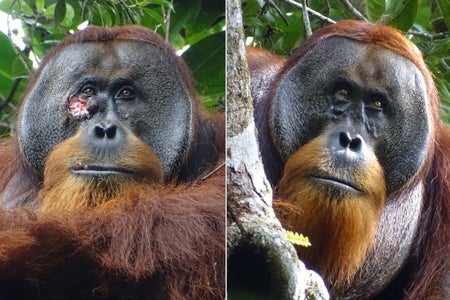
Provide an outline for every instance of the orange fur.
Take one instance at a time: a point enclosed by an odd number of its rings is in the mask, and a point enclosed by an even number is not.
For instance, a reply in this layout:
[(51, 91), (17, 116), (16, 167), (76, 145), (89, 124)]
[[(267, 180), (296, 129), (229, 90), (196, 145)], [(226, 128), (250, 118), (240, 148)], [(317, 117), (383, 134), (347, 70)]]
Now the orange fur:
[[(27, 292), (35, 290), (51, 299), (115, 299), (127, 296), (131, 299), (224, 299), (225, 240), (224, 207), (225, 180), (223, 168), (202, 182), (179, 186), (168, 185), (155, 189), (142, 182), (127, 186), (129, 193), (115, 203), (107, 202), (92, 208), (81, 208), (71, 211), (27, 213), (22, 209), (6, 212), (0, 210), (0, 282), (5, 283), (5, 279), (20, 278), (33, 283), (26, 286)], [(0, 295), (9, 289), (4, 283), (0, 288)], [(54, 195), (56, 202), (61, 196)]]
[[(259, 122), (260, 147), (264, 161), (266, 170), (274, 185), (278, 184), (285, 162), (279, 155), (276, 144), (272, 139), (271, 133), (272, 129), (267, 117), (271, 109), (272, 101), (279, 85), (285, 76), (306, 54), (323, 41), (333, 37), (343, 37), (376, 48), (388, 49), (410, 60), (420, 71), (424, 77), (427, 95), (426, 108), (431, 118), (429, 144), (424, 163), (412, 179), (403, 187), (389, 196), (387, 202), (394, 204), (398, 201), (410, 203), (412, 210), (417, 209), (415, 199), (410, 199), (410, 192), (423, 185), (424, 187), (419, 224), (407, 259), (398, 256), (392, 259), (404, 266), (396, 272), (395, 278), (379, 278), (377, 284), (361, 282), (358, 286), (363, 286), (368, 289), (364, 297), (375, 297), (379, 299), (427, 299), (431, 297), (447, 299), (450, 293), (447, 288), (449, 279), (450, 203), (450, 130), (440, 120), (440, 104), (432, 74), (427, 67), (419, 50), (415, 45), (396, 29), (383, 25), (354, 20), (347, 20), (321, 28), (305, 41), (299, 49), (293, 52), (272, 80), (271, 88), (265, 88), (264, 93), (252, 93), (256, 103), (261, 103), (255, 113), (255, 120)], [(309, 211), (315, 208), (313, 199), (320, 203), (330, 203), (330, 195), (323, 190), (314, 190), (309, 182), (304, 179), (311, 162), (322, 164), (323, 153), (309, 151), (310, 158), (306, 158), (306, 152), (299, 150), (296, 158), (291, 158), (288, 163), (292, 174), (285, 174), (283, 187), (278, 188), (278, 197), (282, 198), (274, 203), (282, 218), (291, 218), (291, 228), (296, 221), (299, 227), (298, 231), (305, 232), (308, 227), (312, 234), (312, 249), (298, 249), (301, 254), (315, 251), (315, 236), (319, 236), (319, 245), (324, 244), (325, 237), (320, 236), (318, 228), (336, 230), (326, 227), (322, 219), (334, 221), (328, 224), (341, 224), (341, 219), (332, 219), (324, 207), (319, 210), (319, 215), (309, 216)], [(388, 253), (368, 253), (367, 259), (373, 262), (363, 266), (365, 274), (376, 272), (387, 264), (391, 264)], [(331, 241), (326, 244), (331, 246), (321, 262), (332, 261), (332, 252), (339, 256), (338, 260), (329, 264), (339, 268), (339, 262), (345, 259), (346, 254), (338, 255)], [(381, 228), (386, 231), (396, 227), (398, 220), (388, 218)], [(360, 212), (366, 211), (368, 224), (376, 210), (371, 212), (368, 204), (366, 208), (360, 203)], [(370, 287), (376, 285), (385, 285), (378, 296), (371, 295)], [(386, 214), (403, 214), (393, 205), (388, 204)], [(348, 195), (344, 201), (333, 200), (339, 208), (350, 207), (343, 204), (351, 202)], [(366, 183), (369, 185), (382, 185), (384, 181), (383, 175), (374, 181)], [(394, 237), (393, 244), (406, 239), (402, 234)], [(329, 285), (336, 281), (336, 275), (331, 275), (331, 281), (326, 278)], [(350, 257), (354, 270), (358, 264), (356, 259)], [(313, 253), (309, 255), (318, 261), (321, 254)], [(252, 85), (264, 87), (264, 83), (254, 83), (252, 77)], [(374, 162), (367, 166), (368, 170), (378, 164)], [(350, 229), (345, 228), (344, 232), (350, 233)], [(346, 294), (344, 297), (351, 299), (351, 295)], [(369, 239), (365, 237), (362, 241), (366, 243)], [(376, 233), (384, 236), (385, 231)], [(378, 198), (386, 197), (384, 192)], [(341, 276), (343, 283), (346, 276)], [(364, 203), (361, 199), (353, 199)], [(295, 176), (299, 176), (298, 183)], [(391, 245), (386, 245), (387, 250)], [(302, 164), (306, 165), (301, 169)]]
[(284, 65), (285, 59), (273, 54), (266, 50), (261, 48), (257, 48), (247, 47), (246, 49), (247, 61), (249, 68), (253, 72), (261, 73), (276, 72)]
[[(212, 173), (206, 170), (207, 178), (180, 185), (162, 183), (163, 174), (161, 164), (150, 148), (135, 137), (130, 137), (125, 152), (115, 160), (117, 165), (135, 170), (138, 176), (129, 179), (116, 177), (111, 180), (101, 180), (77, 178), (70, 170), (70, 164), (75, 159), (89, 164), (90, 154), (81, 147), (79, 134), (54, 147), (46, 163), (44, 184), (38, 196), (41, 205), (35, 214), (21, 208), (0, 214), (0, 283), (7, 282), (12, 278), (20, 278), (14, 283), (24, 291), (18, 294), (20, 298), (32, 298), (39, 293), (51, 299), (72, 298), (80, 299), (119, 298), (126, 296), (132, 299), (170, 299), (177, 300), (200, 299), (224, 299), (225, 240), (225, 217), (224, 213), (225, 177), (223, 167)], [(17, 295), (15, 288), (0, 284), (0, 293)]]
[[(122, 145), (113, 149), (105, 147), (98, 151), (95, 144), (83, 130), (86, 126), (79, 126), (79, 133), (56, 145), (46, 159), (45, 170), (33, 169), (23, 154), (24, 145), (14, 137), (0, 141), (0, 203), (4, 209), (0, 209), (0, 296), (5, 299), (221, 299), (225, 298), (225, 176), (223, 168), (211, 173), (217, 167), (223, 165), (224, 147), (224, 115), (212, 116), (201, 110), (188, 67), (157, 34), (139, 26), (112, 27), (92, 27), (69, 36), (46, 55), (29, 83), (21, 104), (22, 109), (36, 89), (36, 82), (52, 80), (55, 76), (44, 71), (67, 45), (82, 43), (113, 43), (117, 40), (139, 42), (152, 45), (159, 49), (181, 77), (183, 87), (192, 101), (192, 135), (187, 153), (174, 172), (163, 179), (162, 164), (150, 148), (130, 132), (123, 135)], [(128, 170), (132, 175), (111, 176), (106, 179), (77, 175), (72, 171), (85, 169), (90, 165), (110, 165)], [(63, 126), (77, 126), (70, 121)], [(42, 143), (49, 142), (42, 136)], [(26, 122), (37, 121), (34, 117)]]
[(134, 171), (135, 175), (131, 178), (127, 176), (118, 176), (103, 178), (83, 177), (72, 174), (71, 165), (75, 161), (80, 164), (87, 164), (92, 160), (89, 154), (84, 151), (80, 145), (80, 134), (73, 137), (56, 146), (47, 159), (44, 175), (44, 181), (43, 186), (39, 193), (39, 199), (41, 199), (40, 211), (67, 210), (72, 210), (84, 207), (95, 206), (102, 203), (116, 199), (120, 199), (129, 194), (133, 194), (135, 185), (139, 183), (143, 183), (148, 185), (161, 183), (163, 178), (163, 171), (160, 161), (150, 148), (136, 137), (130, 133), (127, 147), (114, 163), (118, 166), (125, 167)]
[[(298, 252), (301, 258), (309, 265), (320, 271), (337, 288), (347, 286), (350, 282), (363, 262), (367, 252), (373, 243), (378, 221), (384, 205), (386, 192), (383, 171), (375, 156), (371, 151), (366, 164), (353, 171), (349, 169), (338, 169), (330, 159), (331, 155), (326, 150), (324, 144), (326, 138), (322, 135), (303, 146), (290, 157), (285, 166), (284, 175), (279, 184), (277, 191), (277, 196), (282, 199), (276, 202), (278, 214), (283, 223), (290, 229), (308, 236), (312, 244), (311, 248), (299, 247)], [(319, 170), (328, 174), (333, 174), (341, 178), (348, 178), (357, 186), (361, 193), (331, 190), (327, 187), (315, 184), (310, 176), (313, 170)], [(287, 204), (282, 203), (287, 200)]]

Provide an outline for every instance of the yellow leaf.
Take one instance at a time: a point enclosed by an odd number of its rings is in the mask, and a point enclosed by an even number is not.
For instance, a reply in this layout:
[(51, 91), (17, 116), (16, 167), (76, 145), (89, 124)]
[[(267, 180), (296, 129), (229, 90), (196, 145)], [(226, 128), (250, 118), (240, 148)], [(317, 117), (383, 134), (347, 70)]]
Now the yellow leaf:
[(308, 237), (304, 236), (301, 234), (294, 232), (286, 230), (286, 234), (288, 239), (292, 244), (301, 246), (306, 247), (312, 246), (311, 245), (311, 243), (309, 241)]

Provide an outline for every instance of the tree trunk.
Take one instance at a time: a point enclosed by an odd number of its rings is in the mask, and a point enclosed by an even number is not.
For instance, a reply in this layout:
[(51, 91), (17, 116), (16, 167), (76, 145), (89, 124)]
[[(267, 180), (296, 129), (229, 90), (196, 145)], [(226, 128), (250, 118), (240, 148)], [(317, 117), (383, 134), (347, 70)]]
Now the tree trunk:
[(240, 0), (227, 0), (227, 162), (228, 248), (228, 299), (244, 299), (248, 297), (266, 299), (329, 299), (328, 294), (321, 279), (316, 273), (306, 270), (303, 264), (298, 259), (294, 248), (287, 238), (272, 208), (272, 193), (270, 185), (265, 176), (259, 153), (253, 116), (253, 107), (250, 92), (250, 78), (245, 57), (245, 51)]

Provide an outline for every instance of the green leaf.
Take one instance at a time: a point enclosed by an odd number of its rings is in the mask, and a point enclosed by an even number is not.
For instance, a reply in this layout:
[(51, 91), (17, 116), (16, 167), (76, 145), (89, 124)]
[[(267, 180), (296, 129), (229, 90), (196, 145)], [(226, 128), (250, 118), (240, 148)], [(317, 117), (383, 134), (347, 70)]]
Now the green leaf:
[(184, 52), (182, 56), (191, 69), (194, 78), (197, 83), (197, 88), (200, 94), (204, 96), (217, 97), (224, 96), (225, 92), (225, 32), (223, 31), (218, 33), (211, 35), (192, 46)]
[(96, 8), (97, 6), (97, 11), (92, 11), (94, 16), (92, 21), (91, 19), (91, 23), (100, 26), (112, 26), (112, 22), (113, 22), (112, 18), (106, 7), (106, 6), (97, 3)]
[(45, 5), (45, 0), (36, 0), (36, 9), (39, 14), (40, 14), (44, 11)]
[(4, 72), (8, 74), (12, 73), (11, 72), (11, 66), (10, 64), (11, 60), (15, 59), (16, 56), (9, 39), (7, 35), (0, 31), (0, 46), (2, 50), (2, 59), (0, 59), (0, 72)]
[(48, 8), (46, 8), (44, 16), (48, 19), (54, 19), (55, 14), (55, 10), (56, 4), (52, 4), (48, 6), (46, 7)]
[(164, 0), (149, 0), (151, 1), (147, 1), (147, 4), (151, 4), (167, 7), (169, 8), (171, 5), (170, 1)]
[(299, 233), (286, 230), (286, 235), (288, 239), (292, 244), (301, 246), (306, 247), (310, 247), (311, 245), (311, 244), (308, 237), (306, 237)]
[[(2, 50), (2, 59), (0, 59), (0, 86), (3, 87), (10, 87), (10, 85), (15, 78), (20, 76), (27, 75), (27, 71), (25, 67), (19, 60), (13, 48), (7, 35), (0, 31), (0, 47)], [(8, 92), (1, 88), (0, 89), (0, 93), (4, 94), (8, 94)], [(23, 59), (28, 62), (29, 67), (31, 64), (27, 58)]]
[(66, 12), (65, 17), (61, 23), (64, 26), (68, 28), (71, 28), (71, 25), (72, 27), (75, 16), (75, 11), (73, 7), (68, 3), (66, 3)]
[(65, 0), (58, 0), (58, 1), (56, 4), (54, 15), (55, 24), (58, 25), (64, 20), (66, 13), (66, 5)]
[(172, 36), (177, 35), (186, 24), (189, 23), (195, 22), (199, 13), (201, 6), (201, 0), (186, 0), (184, 1), (176, 1), (174, 4), (174, 12), (171, 16), (170, 27), (170, 35), (169, 39), (172, 43)]
[(155, 22), (157, 24), (164, 24), (164, 19), (162, 15), (157, 11), (149, 9), (145, 9), (146, 14), (152, 18)]
[(194, 20), (186, 23), (186, 27), (194, 33), (200, 33), (205, 30), (212, 26), (220, 17), (224, 16), (224, 1), (219, 1), (201, 0), (201, 7), (198, 12), (197, 18)]
[[(8, 12), (13, 4), (13, 0), (0, 0), (0, 10), (4, 12), (8, 13)], [(15, 0), (13, 9), (15, 10), (16, 9), (18, 5), (17, 0), (16, 2)]]
[(375, 21), (379, 20), (381, 16), (385, 13), (386, 9), (386, 0), (368, 0), (366, 3), (366, 13), (369, 20), (374, 22)]
[(142, 15), (141, 20), (139, 24), (145, 27), (150, 28), (159, 34), (163, 37), (165, 32), (164, 19), (162, 15), (162, 10), (160, 6), (151, 9), (146, 7), (142, 8)]
[(416, 18), (415, 17), (414, 26), (420, 31), (429, 31), (433, 28), (429, 25), (431, 25), (430, 20), (432, 20), (432, 9), (432, 5), (429, 0), (419, 0), (419, 1)]
[[(0, 32), (0, 48), (2, 52), (0, 62), (0, 94), (3, 98), (10, 95), (14, 82), (18, 78), (27, 78), (28, 74), (26, 69), (15, 53), (8, 37), (2, 32)], [(2, 136), (9, 133), (13, 125), (13, 118), (14, 114), (10, 111), (9, 106), (0, 113), (1, 122), (0, 127), (0, 136)], [(11, 105), (15, 105), (25, 88), (25, 80), (22, 80), (18, 86), (10, 103)], [(25, 56), (24, 59), (30, 67), (31, 63)]]
[(418, 0), (391, 0), (387, 2), (387, 7), (386, 11), (388, 19), (387, 24), (391, 26), (395, 27), (405, 32), (409, 30), (412, 26), (414, 22), (417, 12), (418, 4)]
[(21, 10), (23, 14), (23, 15), (30, 16), (34, 16), (34, 14), (33, 10), (27, 3), (23, 2), (21, 2), (20, 5)]
[(450, 0), (439, 0), (437, 1), (446, 25), (448, 30), (450, 30)]

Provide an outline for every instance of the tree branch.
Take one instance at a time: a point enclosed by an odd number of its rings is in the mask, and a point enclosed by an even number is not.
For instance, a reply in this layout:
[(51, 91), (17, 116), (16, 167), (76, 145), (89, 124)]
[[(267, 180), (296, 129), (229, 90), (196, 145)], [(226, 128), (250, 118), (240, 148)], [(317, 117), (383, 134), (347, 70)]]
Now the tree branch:
[(434, 34), (430, 34), (428, 33), (411, 30), (410, 30), (406, 33), (409, 34), (427, 39), (431, 41), (435, 40), (444, 39), (449, 37), (449, 34), (446, 32), (442, 32)]
[(130, 8), (121, 0), (119, 0), (120, 7), (121, 5), (124, 10), (125, 10), (128, 17), (132, 23), (132, 24), (136, 24), (137, 23), (133, 15), (132, 16), (132, 12)]
[[(306, 7), (306, 11), (310, 14), (325, 22), (332, 24), (336, 23), (336, 21), (332, 20), (332, 19), (325, 16), (316, 11), (315, 11), (308, 7)], [(304, 9), (303, 5), (295, 1), (291, 0), (283, 0), (287, 3), (303, 10)]]
[[(11, 12), (16, 1), (12, 1), (11, 5), (8, 10), (7, 21), (7, 34), (13, 49), (13, 50), (21, 63), (24, 67), (28, 74), (32, 74), (33, 71), (31, 70), (20, 53), (21, 51), (18, 47), (13, 41), (12, 39), (12, 35), (10, 26), (11, 20)], [(27, 46), (26, 50), (28, 48)]]
[(341, 1), (351, 13), (355, 15), (358, 19), (363, 20), (367, 22), (369, 22), (369, 20), (360, 12), (358, 10), (349, 0), (341, 0)]
[(6, 98), (4, 102), (0, 104), (0, 112), (4, 110), (12, 101), (22, 79), (23, 78), (16, 78), (13, 83), (13, 85), (10, 90), (9, 94)]
[[(303, 19), (306, 36), (308, 37), (312, 35), (312, 31), (310, 22), (309, 15), (307, 10), (304, 9), (302, 10), (303, 14)], [(307, 4), (307, 0), (302, 0), (302, 6), (308, 8)]]
[[(253, 118), (253, 102), (250, 92), (250, 76), (246, 60), (241, 5), (240, 0), (228, 0), (227, 5), (227, 122), (227, 197), (228, 225), (227, 236), (228, 252), (228, 287), (230, 299), (234, 297), (239, 297), (240, 288), (234, 289), (233, 281), (239, 283), (259, 277), (263, 274), (267, 274), (270, 279), (268, 285), (261, 287), (261, 283), (257, 281), (256, 289), (261, 288), (268, 290), (267, 298), (272, 295), (278, 299), (329, 299), (323, 283), (317, 274), (306, 270), (303, 264), (299, 260), (293, 246), (288, 240), (272, 208), (272, 194), (270, 185), (265, 177), (255, 133), (255, 124)], [(246, 268), (249, 259), (258, 259), (255, 268)], [(253, 296), (255, 285), (242, 287)], [(242, 269), (252, 274), (240, 277)], [(241, 253), (251, 253), (249, 258)]]
[(165, 29), (165, 41), (168, 42), (169, 40), (170, 25), (171, 13), (173, 5), (173, 0), (171, 0), (171, 4), (169, 9), (168, 10), (166, 15), (165, 10), (163, 6), (163, 14), (165, 15), (164, 19)]

